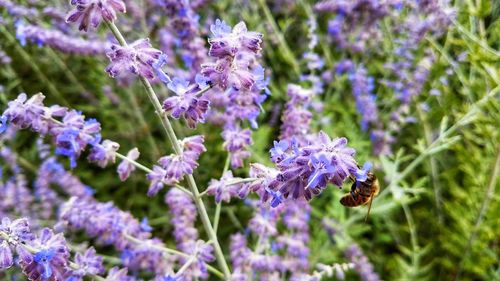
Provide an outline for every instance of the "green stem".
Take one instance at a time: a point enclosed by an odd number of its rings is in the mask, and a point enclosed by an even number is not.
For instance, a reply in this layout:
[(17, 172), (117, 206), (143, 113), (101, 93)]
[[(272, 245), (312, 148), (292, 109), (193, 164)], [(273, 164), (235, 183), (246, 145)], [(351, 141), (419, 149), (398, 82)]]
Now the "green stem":
[[(229, 279), (231, 274), (215, 232), (208, 216), (207, 211), (203, 202), (199, 196), (199, 191), (195, 181), (193, 175), (187, 175), (186, 179), (188, 186), (192, 193), (194, 202), (198, 210), (199, 215), (205, 230), (210, 240), (213, 240), (215, 255), (226, 279)], [(155, 109), (155, 111), (159, 118), (171, 143), (176, 154), (181, 156), (182, 152), (182, 149), (168, 117), (163, 110), (160, 102), (156, 94), (148, 80), (141, 76), (139, 76), (141, 81), (145, 88), (148, 96)], [(122, 46), (126, 46), (127, 44), (124, 38), (114, 23), (106, 21), (107, 24), (117, 40)]]

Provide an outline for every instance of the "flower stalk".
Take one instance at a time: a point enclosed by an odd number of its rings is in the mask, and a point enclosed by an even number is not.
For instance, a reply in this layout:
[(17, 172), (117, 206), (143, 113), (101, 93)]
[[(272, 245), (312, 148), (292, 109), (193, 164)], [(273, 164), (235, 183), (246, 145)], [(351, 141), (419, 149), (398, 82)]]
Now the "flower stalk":
[[(220, 245), (217, 238), (216, 233), (209, 218), (205, 205), (199, 195), (200, 195), (199, 191), (193, 176), (188, 174), (187, 177), (187, 183), (190, 190), (193, 195), (193, 198), (205, 230), (209, 238), (213, 242), (215, 254), (220, 267), (223, 272), (226, 279), (228, 279), (231, 274)], [(147, 95), (154, 107), (155, 111), (159, 118), (166, 133), (168, 138), (172, 145), (175, 153), (179, 156), (182, 152), (182, 149), (171, 123), (164, 111), (163, 111), (162, 106), (154, 90), (146, 77), (139, 76), (140, 79), (146, 90)], [(114, 23), (110, 21), (105, 21), (120, 45), (124, 46), (128, 45), (125, 39)]]

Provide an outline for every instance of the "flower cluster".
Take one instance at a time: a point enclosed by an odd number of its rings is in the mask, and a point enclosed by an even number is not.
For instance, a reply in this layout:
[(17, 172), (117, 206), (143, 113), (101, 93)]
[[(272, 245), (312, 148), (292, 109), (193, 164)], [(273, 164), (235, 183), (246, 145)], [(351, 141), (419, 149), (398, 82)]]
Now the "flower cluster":
[(299, 85), (289, 84), (287, 94), (289, 97), (289, 101), (285, 104), (285, 109), (282, 115), (282, 121), (280, 139), (286, 140), (290, 140), (293, 138), (300, 143), (305, 143), (307, 136), (310, 132), (310, 127), (312, 119), (312, 113), (308, 110), (311, 105), (314, 94), (313, 90), (305, 89)]
[(70, 265), (70, 254), (68, 246), (64, 237), (61, 233), (55, 235), (52, 230), (48, 228), (42, 228), (38, 236), (31, 232), (29, 221), (25, 218), (18, 219), (11, 221), (8, 217), (4, 217), (1, 222), (0, 227), (0, 270), (8, 268), (14, 265), (13, 248), (19, 257), (16, 263), (22, 270), (24, 275), (30, 280), (61, 280), (82, 281), (84, 276), (94, 276), (104, 272), (104, 268), (102, 264), (102, 257), (96, 256), (96, 251), (92, 248), (87, 249), (84, 254), (78, 253), (75, 256), (75, 262)]
[(231, 198), (237, 197), (243, 185), (237, 181), (242, 179), (233, 177), (232, 171), (226, 171), (219, 180), (212, 179), (209, 184), (206, 191), (210, 195), (215, 196), (215, 203), (219, 203), (222, 201), (229, 202)]
[(331, 139), (324, 132), (320, 132), (310, 144), (300, 145), (295, 140), (287, 141), (288, 140), (274, 141), (274, 147), (270, 151), (271, 159), (277, 166), (279, 173), (274, 180), (271, 181), (268, 186), (260, 186), (268, 192), (264, 192), (262, 198), (265, 201), (271, 198), (271, 206), (276, 207), (289, 197), (296, 200), (300, 198), (311, 199), (313, 195), (319, 195), (329, 182), (341, 187), (344, 181), (351, 176), (354, 176), (362, 181), (368, 171), (361, 170), (358, 166), (354, 158), (355, 150), (347, 146), (347, 138), (339, 138)]
[(180, 143), (182, 150), (182, 154), (173, 154), (162, 157), (158, 160), (159, 166), (155, 165), (152, 172), (147, 175), (148, 180), (151, 182), (148, 192), (148, 196), (155, 196), (165, 185), (173, 185), (183, 179), (185, 175), (192, 174), (194, 170), (198, 167), (198, 159), (202, 152), (206, 151), (204, 144), (204, 137), (200, 135), (184, 138)]
[(148, 39), (139, 39), (132, 43), (125, 46), (115, 45), (115, 44), (111, 46), (111, 50), (106, 54), (111, 62), (106, 69), (106, 71), (111, 77), (122, 76), (127, 72), (147, 78), (152, 79), (155, 77), (153, 69), (153, 65), (160, 56), (162, 52), (152, 47), (152, 46)]
[[(246, 136), (248, 132), (240, 127), (243, 121), (249, 121), (252, 128), (257, 128), (257, 119), (261, 110), (261, 105), (269, 93), (267, 87), (268, 81), (265, 77), (264, 68), (256, 62), (260, 55), (262, 39), (262, 34), (248, 31), (245, 23), (241, 22), (232, 28), (218, 19), (215, 24), (210, 27), (213, 36), (209, 39), (210, 46), (209, 55), (217, 60), (212, 63), (206, 63), (202, 65), (201, 73), (215, 89), (207, 94), (207, 98), (209, 99), (214, 110), (211, 111), (209, 117), (212, 122), (223, 125), (224, 129), (223, 136), (225, 140), (225, 147), (231, 155), (231, 163), (234, 168), (241, 167), (243, 160), (251, 155), (246, 148), (251, 143)], [(232, 146), (234, 137), (240, 144), (242, 139), (246, 145)]]
[(195, 128), (197, 123), (203, 123), (205, 119), (205, 115), (209, 107), (210, 101), (203, 96), (199, 97), (196, 95), (200, 89), (199, 85), (190, 86), (188, 81), (180, 78), (175, 78), (167, 84), (169, 89), (177, 95), (168, 98), (164, 101), (163, 106), (164, 110), (169, 113), (173, 118), (178, 119), (182, 116), (186, 120), (188, 127)]
[(71, 168), (76, 167), (76, 160), (89, 144), (93, 148), (89, 157), (90, 161), (96, 162), (101, 166), (105, 166), (109, 161), (114, 162), (115, 157), (115, 153), (119, 146), (115, 143), (108, 140), (101, 141), (100, 130), (100, 125), (98, 121), (94, 119), (86, 119), (80, 112), (56, 105), (49, 107), (45, 107), (43, 103), (45, 96), (39, 93), (28, 99), (26, 94), (20, 94), (15, 100), (8, 103), (8, 107), (3, 113), (0, 119), (3, 123), (0, 128), (6, 129), (7, 123), (17, 129), (24, 129), (29, 128), (33, 131), (37, 132), (43, 136), (47, 135), (53, 138), (56, 145), (55, 153), (69, 158)]
[(126, 11), (125, 3), (121, 0), (71, 0), (71, 5), (75, 6), (75, 9), (68, 14), (66, 21), (75, 23), (79, 22), (79, 30), (87, 31), (89, 26), (89, 25), (95, 28), (103, 21), (115, 21), (117, 17), (116, 12), (125, 13)]

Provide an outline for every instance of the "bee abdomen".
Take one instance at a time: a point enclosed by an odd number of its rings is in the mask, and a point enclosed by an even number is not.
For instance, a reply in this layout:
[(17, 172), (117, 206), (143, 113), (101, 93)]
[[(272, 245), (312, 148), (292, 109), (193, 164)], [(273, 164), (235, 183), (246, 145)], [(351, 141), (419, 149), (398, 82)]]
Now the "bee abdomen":
[(356, 207), (364, 204), (368, 202), (369, 201), (369, 197), (368, 197), (358, 194), (357, 199), (356, 201), (350, 193), (348, 193), (341, 198), (340, 201), (341, 204), (347, 207)]

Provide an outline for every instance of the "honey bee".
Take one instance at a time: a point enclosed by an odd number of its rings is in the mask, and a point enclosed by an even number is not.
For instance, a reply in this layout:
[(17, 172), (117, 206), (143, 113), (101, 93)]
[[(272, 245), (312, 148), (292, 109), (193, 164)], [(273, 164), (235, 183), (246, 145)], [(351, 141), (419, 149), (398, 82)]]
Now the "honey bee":
[(380, 188), (378, 180), (376, 176), (372, 173), (368, 172), (366, 181), (360, 182), (354, 181), (350, 192), (344, 195), (340, 200), (341, 204), (347, 207), (355, 207), (363, 205), (369, 203), (367, 214), (364, 221), (366, 221), (369, 215), (373, 199), (379, 192)]

